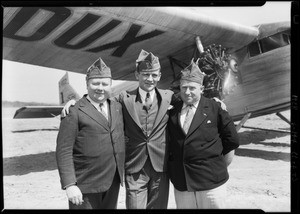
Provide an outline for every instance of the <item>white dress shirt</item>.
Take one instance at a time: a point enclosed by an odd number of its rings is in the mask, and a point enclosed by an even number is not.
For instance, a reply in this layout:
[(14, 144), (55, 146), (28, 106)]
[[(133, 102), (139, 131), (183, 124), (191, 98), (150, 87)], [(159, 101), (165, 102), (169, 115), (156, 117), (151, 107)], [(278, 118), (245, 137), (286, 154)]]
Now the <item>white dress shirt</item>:
[[(188, 105), (184, 103), (181, 111), (180, 118), (181, 127), (183, 127), (184, 122), (186, 117), (188, 108), (187, 109)], [(192, 107), (193, 113), (195, 114), (197, 108), (199, 104), (200, 99), (199, 101), (191, 105)]]
[[(87, 98), (91, 103), (100, 113), (102, 112), (100, 108), (100, 103), (98, 103), (92, 100), (89, 96), (88, 94), (87, 97)], [(103, 104), (103, 109), (105, 114), (108, 115), (108, 106), (107, 99)]]
[[(141, 99), (143, 103), (144, 104), (146, 96), (147, 93), (149, 93), (145, 91), (139, 87), (139, 93), (141, 97)], [(156, 90), (153, 90), (149, 92), (150, 96), (150, 103), (152, 103), (154, 99), (156, 94), (155, 91)]]

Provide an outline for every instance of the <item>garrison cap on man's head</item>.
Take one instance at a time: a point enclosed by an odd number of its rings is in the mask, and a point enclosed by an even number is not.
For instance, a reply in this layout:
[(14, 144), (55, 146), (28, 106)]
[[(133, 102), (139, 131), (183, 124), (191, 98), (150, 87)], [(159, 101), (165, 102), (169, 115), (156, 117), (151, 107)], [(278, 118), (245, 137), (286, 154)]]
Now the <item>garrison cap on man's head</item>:
[(194, 61), (192, 58), (191, 64), (185, 68), (181, 71), (181, 80), (185, 80), (189, 81), (196, 82), (202, 85), (203, 83), (203, 79), (205, 75), (206, 74), (202, 72), (198, 66)]
[(145, 71), (148, 72), (160, 70), (160, 65), (158, 57), (157, 57), (150, 52), (149, 54), (147, 51), (141, 50), (141, 51), (137, 60), (136, 61), (136, 68), (137, 72), (141, 72)]
[(87, 70), (87, 74), (86, 79), (87, 80), (94, 78), (112, 78), (111, 74), (111, 70), (110, 69), (104, 62), (101, 58), (101, 57), (95, 61)]

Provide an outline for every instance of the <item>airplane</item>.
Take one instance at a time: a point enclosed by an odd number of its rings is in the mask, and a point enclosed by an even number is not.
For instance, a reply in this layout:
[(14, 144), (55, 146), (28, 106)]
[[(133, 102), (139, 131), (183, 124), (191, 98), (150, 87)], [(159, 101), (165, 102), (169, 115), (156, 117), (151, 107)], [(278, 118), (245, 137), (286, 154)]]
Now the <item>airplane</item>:
[(206, 75), (204, 82), (205, 89), (204, 94), (209, 97), (218, 96), (226, 105), (229, 113), (235, 121), (240, 121), (237, 130), (251, 117), (274, 113), (289, 123), (289, 120), (279, 113), (290, 108), (291, 28), (289, 21), (248, 26), (217, 19), (185, 7), (20, 7), (4, 7), (3, 32), (3, 59), (64, 70), (84, 74), (87, 66), (92, 64), (100, 56), (111, 68), (113, 78), (121, 80), (134, 80), (135, 61), (141, 49), (151, 52), (158, 56), (160, 61), (162, 74), (158, 87), (163, 89), (170, 88), (176, 92), (181, 69), (188, 65), (192, 58), (196, 59), (200, 68)]

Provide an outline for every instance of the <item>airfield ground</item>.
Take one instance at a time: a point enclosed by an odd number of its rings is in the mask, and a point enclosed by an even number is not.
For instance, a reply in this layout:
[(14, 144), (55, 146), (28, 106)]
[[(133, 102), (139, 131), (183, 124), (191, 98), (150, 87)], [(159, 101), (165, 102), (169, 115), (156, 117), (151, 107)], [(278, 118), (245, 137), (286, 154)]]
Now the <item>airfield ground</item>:
[[(57, 118), (49, 119), (23, 119), (13, 120), (12, 117), (17, 108), (2, 108), (3, 164), (3, 173), (4, 209), (67, 209), (68, 205), (65, 193), (60, 187), (60, 183), (55, 158), (56, 137), (58, 132), (59, 121)], [(267, 212), (290, 212), (291, 199), (290, 174), (290, 151), (291, 147), (290, 138), (290, 126), (274, 114), (250, 119), (244, 124), (248, 126), (279, 130), (283, 132), (266, 131), (264, 130), (242, 128), (239, 133), (241, 146), (236, 151), (236, 155), (232, 163), (229, 167), (230, 179), (228, 182), (228, 204), (229, 208), (238, 209), (261, 209)], [(125, 209), (125, 190), (123, 186), (119, 193), (118, 209)], [(173, 191), (173, 186), (171, 185), (168, 209), (176, 209)], [(290, 119), (290, 111), (286, 111), (282, 114)]]

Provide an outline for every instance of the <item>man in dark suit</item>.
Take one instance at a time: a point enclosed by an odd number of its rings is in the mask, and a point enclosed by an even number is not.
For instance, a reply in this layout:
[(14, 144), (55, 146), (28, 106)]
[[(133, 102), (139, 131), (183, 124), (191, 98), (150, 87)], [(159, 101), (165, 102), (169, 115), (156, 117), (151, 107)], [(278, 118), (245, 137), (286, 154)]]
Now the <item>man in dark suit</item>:
[(203, 88), (202, 84), (204, 75), (193, 61), (190, 65), (182, 71), (180, 83), (180, 95), (182, 100), (174, 104), (174, 108), (170, 112), (170, 117), (168, 125), (170, 136), (168, 170), (171, 181), (174, 186), (175, 199), (177, 208), (184, 209), (207, 209), (226, 208), (225, 200), (226, 198), (226, 183), (229, 178), (227, 167), (231, 162), (234, 154), (234, 150), (239, 146), (238, 136), (234, 124), (227, 111), (223, 110), (218, 103), (201, 95)]
[(125, 129), (125, 136), (128, 137), (128, 142), (126, 142), (125, 173), (126, 197), (126, 207), (129, 209), (166, 209), (168, 203), (169, 181), (166, 171), (167, 162), (166, 141), (166, 127), (169, 116), (168, 111), (173, 93), (169, 90), (161, 90), (156, 87), (159, 81), (161, 76), (159, 59), (151, 53), (142, 50), (136, 62), (136, 67), (135, 76), (139, 83), (139, 87), (133, 91), (123, 92), (119, 95), (118, 100), (122, 105)]
[(115, 209), (117, 206), (117, 202), (120, 185), (123, 181), (125, 154), (124, 129), (122, 111), (122, 107), (120, 103), (108, 99), (111, 89), (111, 72), (100, 57), (93, 65), (88, 68), (86, 79), (88, 94), (83, 96), (74, 106), (70, 108), (70, 112), (61, 122), (57, 140), (56, 157), (62, 188), (66, 190), (70, 209)]

